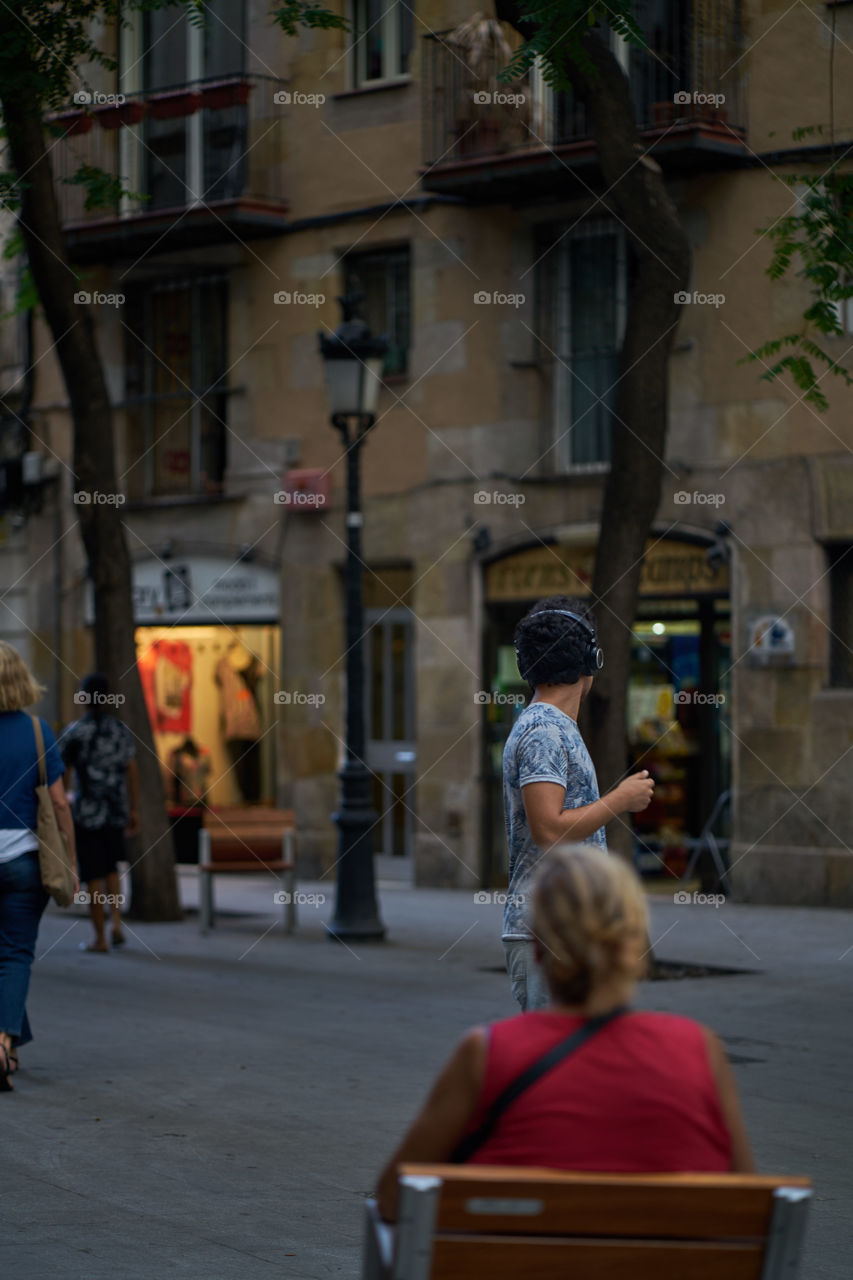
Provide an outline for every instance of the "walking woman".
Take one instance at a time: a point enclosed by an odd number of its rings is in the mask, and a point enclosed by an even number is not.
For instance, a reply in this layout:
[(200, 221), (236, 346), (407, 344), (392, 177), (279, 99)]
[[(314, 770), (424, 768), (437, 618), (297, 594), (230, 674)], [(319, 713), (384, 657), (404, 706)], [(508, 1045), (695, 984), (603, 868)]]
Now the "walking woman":
[[(17, 649), (0, 641), (0, 1092), (12, 1091), (11, 1075), (18, 1069), (17, 1048), (32, 1039), (25, 1006), (40, 919), (49, 898), (41, 883), (38, 852), (36, 787), (39, 779), (38, 757), (32, 717), (23, 710), (38, 701), (44, 691), (33, 678)], [(39, 717), (44, 741), (46, 774), (58, 824), (74, 849), (73, 823), (63, 784), (63, 764), (51, 727)]]

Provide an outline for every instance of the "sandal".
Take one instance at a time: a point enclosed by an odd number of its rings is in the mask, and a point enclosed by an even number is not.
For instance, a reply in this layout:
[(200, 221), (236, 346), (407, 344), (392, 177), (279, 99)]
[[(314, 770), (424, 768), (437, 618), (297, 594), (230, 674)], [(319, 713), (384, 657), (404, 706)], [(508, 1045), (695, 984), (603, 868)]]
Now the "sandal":
[(117, 948), (126, 945), (126, 938), (124, 934), (121, 930), (113, 930), (111, 935), (112, 947)]
[(16, 1049), (14, 1047), (6, 1052), (10, 1063), (10, 1074), (17, 1072), (20, 1068), (19, 1060)]
[(11, 1068), (8, 1050), (4, 1045), (0, 1044), (0, 1092), (14, 1091), (14, 1087), (9, 1078), (11, 1072)]

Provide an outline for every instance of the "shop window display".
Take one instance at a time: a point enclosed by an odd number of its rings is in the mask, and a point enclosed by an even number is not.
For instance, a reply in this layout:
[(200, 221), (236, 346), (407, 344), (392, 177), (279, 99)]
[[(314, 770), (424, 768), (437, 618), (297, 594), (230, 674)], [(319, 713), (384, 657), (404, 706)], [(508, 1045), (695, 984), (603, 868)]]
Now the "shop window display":
[(274, 709), (273, 697), (279, 666), (279, 628), (269, 625), (141, 627), (137, 629), (137, 659), (156, 747), (163, 767), (166, 796), (173, 817), (196, 816), (201, 806), (228, 807), (244, 804), (275, 804)]

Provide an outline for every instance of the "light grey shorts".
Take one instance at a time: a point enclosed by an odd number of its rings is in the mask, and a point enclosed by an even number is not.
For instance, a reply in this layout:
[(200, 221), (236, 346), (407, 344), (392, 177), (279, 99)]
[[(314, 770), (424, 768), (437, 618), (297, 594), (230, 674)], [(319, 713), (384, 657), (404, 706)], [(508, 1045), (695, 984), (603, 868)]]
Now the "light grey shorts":
[(548, 1008), (552, 1002), (544, 975), (536, 962), (533, 942), (524, 940), (503, 940), (507, 966), (512, 989), (512, 993), (523, 1011), (534, 1011)]

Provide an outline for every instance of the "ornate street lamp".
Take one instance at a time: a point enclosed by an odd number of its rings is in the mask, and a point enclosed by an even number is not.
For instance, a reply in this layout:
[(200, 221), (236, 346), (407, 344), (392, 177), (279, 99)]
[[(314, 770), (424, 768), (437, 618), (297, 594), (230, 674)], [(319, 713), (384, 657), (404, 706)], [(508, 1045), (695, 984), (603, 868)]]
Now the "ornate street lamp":
[(371, 775), (365, 763), (364, 672), (363, 649), (364, 632), (362, 582), (360, 484), (360, 451), (368, 432), (374, 423), (387, 340), (373, 336), (366, 323), (356, 314), (364, 295), (353, 291), (340, 299), (344, 318), (333, 335), (319, 334), (332, 425), (341, 433), (347, 461), (347, 553), (345, 575), (346, 711), (346, 760), (340, 772), (341, 792), (339, 810), (332, 816), (339, 829), (336, 900), (333, 920), (326, 926), (331, 937), (343, 940), (382, 940), (385, 935), (376, 900), (372, 834), (377, 818), (371, 802), (370, 785)]

